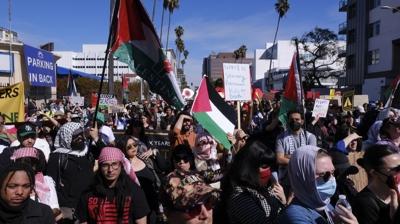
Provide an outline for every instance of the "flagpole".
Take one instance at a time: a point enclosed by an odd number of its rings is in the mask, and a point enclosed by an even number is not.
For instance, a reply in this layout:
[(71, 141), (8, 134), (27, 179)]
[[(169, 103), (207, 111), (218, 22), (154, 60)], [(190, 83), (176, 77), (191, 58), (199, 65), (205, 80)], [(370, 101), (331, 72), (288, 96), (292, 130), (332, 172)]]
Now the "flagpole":
[[(299, 76), (300, 81), (301, 93), (301, 97), (303, 116), (305, 117), (306, 110), (305, 112), (304, 91), (303, 86), (302, 75), (300, 63), (299, 53), (298, 40), (299, 39), (295, 38), (296, 52), (296, 58), (297, 68)], [(307, 126), (306, 125), (307, 122), (304, 122), (304, 128), (306, 129)]]
[(119, 7), (119, 0), (116, 0), (114, 6), (114, 8), (112, 12), (111, 21), (109, 28), (109, 33), (107, 43), (102, 71), (101, 79), (99, 88), (98, 92), (98, 96), (96, 101), (96, 105), (93, 118), (92, 127), (94, 128), (95, 126), (100, 99), (101, 92), (103, 87), (105, 71), (107, 64), (107, 60), (110, 50), (109, 50), (111, 43), (111, 41), (112, 27), (116, 19), (116, 9), (118, 5)]
[(237, 101), (237, 109), (238, 123), (238, 129), (241, 129), (241, 120), (240, 105), (240, 101)]

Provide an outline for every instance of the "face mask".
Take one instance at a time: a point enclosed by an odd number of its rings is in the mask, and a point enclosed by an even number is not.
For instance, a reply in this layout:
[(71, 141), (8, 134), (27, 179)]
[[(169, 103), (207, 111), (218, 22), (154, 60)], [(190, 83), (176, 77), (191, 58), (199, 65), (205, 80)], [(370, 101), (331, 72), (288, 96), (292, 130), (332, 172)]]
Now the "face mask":
[(86, 141), (84, 140), (80, 140), (76, 141), (72, 141), (71, 144), (71, 149), (75, 151), (81, 151), (85, 149), (86, 145)]
[(301, 123), (293, 121), (290, 121), (289, 124), (289, 128), (294, 131), (296, 131), (300, 130), (301, 126), (302, 126)]
[(271, 171), (269, 167), (267, 168), (260, 168), (259, 171), (259, 181), (261, 186), (266, 186), (269, 181), (271, 177)]
[(316, 183), (317, 187), (317, 192), (318, 190), (319, 195), (324, 202), (328, 201), (334, 194), (336, 190), (336, 179), (333, 177), (332, 177), (326, 182), (324, 182), (324, 180), (317, 179)]

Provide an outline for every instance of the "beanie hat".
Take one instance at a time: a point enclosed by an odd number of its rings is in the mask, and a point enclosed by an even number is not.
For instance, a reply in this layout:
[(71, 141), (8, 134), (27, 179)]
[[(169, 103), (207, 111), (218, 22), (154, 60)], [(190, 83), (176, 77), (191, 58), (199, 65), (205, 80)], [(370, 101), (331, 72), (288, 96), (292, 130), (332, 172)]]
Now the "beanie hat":
[(14, 152), (10, 159), (15, 161), (16, 160), (21, 158), (28, 157), (39, 159), (39, 154), (37, 149), (32, 147), (22, 147), (24, 148), (20, 148), (15, 151)]
[(133, 181), (137, 184), (140, 185), (139, 181), (132, 166), (130, 162), (125, 156), (120, 149), (113, 147), (106, 147), (102, 149), (98, 159), (99, 164), (101, 164), (108, 161), (114, 161), (121, 162), (122, 166), (123, 166), (125, 171), (128, 175), (132, 181)]

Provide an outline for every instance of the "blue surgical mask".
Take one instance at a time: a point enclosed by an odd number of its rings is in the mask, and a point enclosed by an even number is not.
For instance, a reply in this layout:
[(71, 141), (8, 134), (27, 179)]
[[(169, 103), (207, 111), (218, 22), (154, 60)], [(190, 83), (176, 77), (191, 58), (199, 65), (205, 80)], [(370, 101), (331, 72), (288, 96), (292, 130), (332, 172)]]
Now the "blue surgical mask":
[(317, 190), (321, 198), (324, 202), (326, 202), (335, 194), (336, 188), (336, 179), (333, 177), (332, 177), (326, 182), (322, 179), (317, 178), (316, 183)]

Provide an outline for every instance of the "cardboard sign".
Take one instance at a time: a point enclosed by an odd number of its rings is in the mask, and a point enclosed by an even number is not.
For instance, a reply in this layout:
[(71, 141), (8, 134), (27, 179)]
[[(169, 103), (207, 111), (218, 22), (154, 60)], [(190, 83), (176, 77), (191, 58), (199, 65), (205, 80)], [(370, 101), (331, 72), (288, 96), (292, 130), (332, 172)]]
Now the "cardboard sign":
[(354, 106), (354, 91), (348, 91), (343, 93), (342, 101), (342, 105), (343, 111), (352, 111)]
[(24, 92), (24, 87), (23, 82), (22, 82), (0, 89), (0, 112), (5, 118), (5, 122), (8, 123), (23, 122), (24, 120), (24, 113), (25, 115), (24, 106), (24, 99), (25, 101)]
[(317, 117), (317, 116), (321, 118), (325, 118), (327, 114), (330, 102), (330, 100), (320, 99), (316, 99), (314, 105), (313, 114), (312, 112), (312, 117)]
[(115, 106), (119, 103), (118, 102), (114, 95), (110, 94), (100, 94), (100, 98), (99, 105), (110, 106)]
[(84, 106), (84, 97), (78, 96), (71, 96), (70, 95), (69, 100), (72, 105)]
[(232, 101), (251, 101), (251, 90), (250, 69), (249, 64), (243, 64), (223, 63), (224, 79), (225, 100)]

